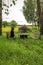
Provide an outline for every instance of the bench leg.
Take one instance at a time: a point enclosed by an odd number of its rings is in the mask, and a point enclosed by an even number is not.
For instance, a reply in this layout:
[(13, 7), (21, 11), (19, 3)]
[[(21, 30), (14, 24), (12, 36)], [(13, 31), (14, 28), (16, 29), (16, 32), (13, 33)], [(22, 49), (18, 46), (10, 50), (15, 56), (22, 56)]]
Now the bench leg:
[(28, 38), (27, 34), (26, 36), (25, 34), (25, 38)]
[(28, 38), (28, 36), (26, 35), (20, 35), (20, 38), (23, 39)]

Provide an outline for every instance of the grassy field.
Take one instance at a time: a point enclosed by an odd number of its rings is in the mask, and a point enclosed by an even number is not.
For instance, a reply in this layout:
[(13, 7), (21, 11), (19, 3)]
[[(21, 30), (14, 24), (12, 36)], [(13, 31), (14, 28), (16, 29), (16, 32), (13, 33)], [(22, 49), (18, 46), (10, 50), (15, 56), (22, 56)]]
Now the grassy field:
[[(2, 27), (2, 32), (9, 32), (11, 29), (11, 27)], [(14, 30), (16, 31), (14, 32), (18, 32), (19, 27), (22, 27), (20, 26), (16, 26)], [(32, 29), (32, 26), (26, 26), (31, 29)]]
[[(27, 26), (31, 31), (32, 32), (28, 32), (30, 36), (33, 36), (35, 32), (39, 31), (38, 30), (38, 27), (36, 27), (36, 28), (31, 26)], [(2, 31), (3, 33), (10, 32), (11, 31), (11, 27), (2, 27)], [(16, 26), (14, 29), (15, 35), (18, 36), (19, 28), (22, 26)]]
[[(15, 40), (9, 39), (6, 38), (6, 35), (4, 35), (4, 32), (2, 36), (0, 36), (0, 65), (43, 65), (43, 39), (39, 40), (41, 39), (38, 39), (36, 40), (31, 38), (25, 39), (20, 39), (17, 33), (15, 31), (16, 39)], [(31, 33), (32, 35), (33, 30)], [(3, 29), (3, 30), (7, 31), (4, 29)]]

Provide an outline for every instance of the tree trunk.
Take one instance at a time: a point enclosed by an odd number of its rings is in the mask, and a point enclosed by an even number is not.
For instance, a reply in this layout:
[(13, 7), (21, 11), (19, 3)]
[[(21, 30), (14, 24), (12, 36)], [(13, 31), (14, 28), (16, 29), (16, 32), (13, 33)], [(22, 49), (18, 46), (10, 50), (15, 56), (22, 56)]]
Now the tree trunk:
[(37, 0), (37, 7), (38, 13), (39, 21), (40, 31), (40, 35), (43, 35), (43, 18), (41, 12), (40, 0)]
[(43, 12), (41, 12), (41, 20), (40, 31), (41, 35), (43, 35)]
[(0, 0), (0, 35), (2, 35), (2, 0)]

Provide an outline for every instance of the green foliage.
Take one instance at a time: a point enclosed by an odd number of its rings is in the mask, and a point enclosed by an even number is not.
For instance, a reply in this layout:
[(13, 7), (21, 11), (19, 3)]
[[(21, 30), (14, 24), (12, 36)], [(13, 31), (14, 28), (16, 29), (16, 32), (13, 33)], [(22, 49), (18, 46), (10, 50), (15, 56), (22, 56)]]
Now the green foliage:
[(24, 3), (23, 9), (23, 13), (27, 21), (28, 22), (32, 22), (32, 21), (36, 22), (38, 18), (37, 12), (37, 8), (36, 1), (30, 0), (25, 0)]
[(10, 25), (11, 27), (15, 27), (17, 25), (16, 21), (12, 20), (10, 23)]
[(13, 0), (12, 1), (15, 6), (15, 1)]
[(7, 21), (3, 21), (2, 24), (4, 27), (8, 26), (8, 22)]
[(24, 3), (23, 12), (25, 17), (27, 21), (33, 20), (34, 14), (34, 5), (32, 1), (33, 0), (25, 0)]
[(3, 3), (3, 6), (10, 8), (9, 7), (6, 3)]

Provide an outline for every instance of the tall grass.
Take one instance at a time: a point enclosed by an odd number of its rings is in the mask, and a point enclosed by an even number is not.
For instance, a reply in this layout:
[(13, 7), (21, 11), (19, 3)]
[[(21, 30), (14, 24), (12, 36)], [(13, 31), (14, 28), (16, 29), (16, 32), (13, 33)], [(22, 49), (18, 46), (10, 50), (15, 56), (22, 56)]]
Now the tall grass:
[(23, 39), (17, 38), (14, 40), (5, 38), (7, 37), (3, 35), (3, 36), (0, 37), (0, 65), (43, 65), (43, 40), (36, 40), (28, 38), (29, 39)]
[[(11, 39), (7, 39), (6, 36), (6, 34), (5, 33), (10, 31), (11, 29), (11, 27), (5, 27), (7, 28), (2, 28), (3, 34), (4, 35), (0, 36), (0, 65), (43, 65), (43, 38), (42, 36), (42, 40), (38, 39), (36, 40), (31, 38), (25, 39), (20, 39), (18, 33), (18, 28), (20, 27), (16, 27), (15, 29), (15, 33), (16, 39), (15, 40)], [(38, 30), (35, 29), (30, 32), (28, 33), (31, 35), (33, 35), (34, 32)]]

